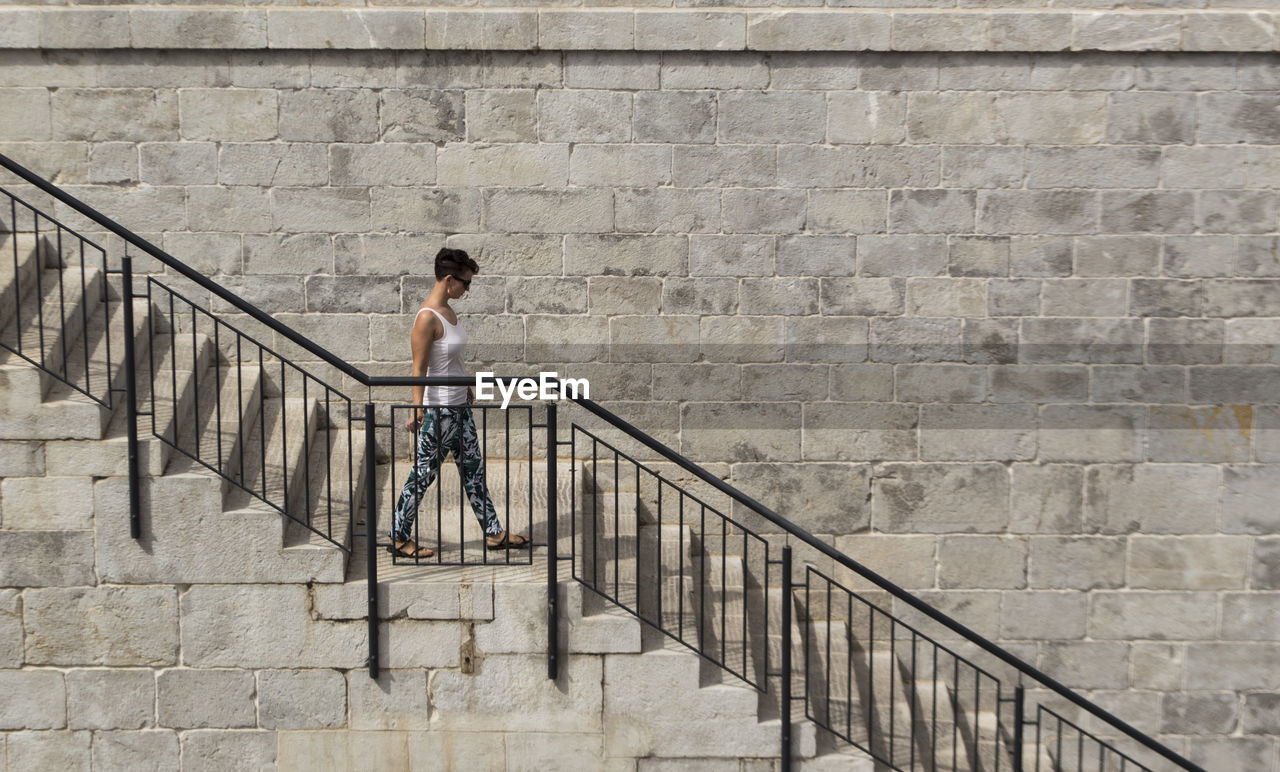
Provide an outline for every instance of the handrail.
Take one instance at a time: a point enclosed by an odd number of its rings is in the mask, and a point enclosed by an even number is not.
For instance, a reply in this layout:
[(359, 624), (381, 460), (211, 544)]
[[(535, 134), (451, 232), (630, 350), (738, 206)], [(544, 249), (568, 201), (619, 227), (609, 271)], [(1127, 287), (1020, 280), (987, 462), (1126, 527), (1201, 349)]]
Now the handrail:
[(845, 567), (861, 575), (900, 600), (962, 636), (1025, 675), (1034, 679), (1081, 708), (1109, 723), (1149, 749), (1191, 771), (1208, 772), (1106, 710), (1098, 706), (993, 642), (942, 612), (821, 540), (768, 507), (711, 474), (698, 465), (592, 400), (578, 397), (573, 400), (597, 416), (641, 442), (670, 461), (781, 528), (794, 537)]
[[(1023, 674), (1034, 679), (1070, 702), (1107, 722), (1147, 748), (1186, 769), (1201, 772), (1208, 772), (1111, 713), (1080, 696), (1051, 677), (964, 625), (822, 541), (768, 507), (711, 474), (701, 467), (589, 398), (573, 396), (569, 398), (731, 498), (841, 565), (869, 580), (895, 597), (960, 635)], [(184, 276), (365, 386), (448, 385), (470, 385), (474, 379), (459, 377), (371, 376), (284, 324), (224, 287), (4, 155), (0, 153), (0, 165)], [(499, 377), (494, 380), (517, 380), (513, 377)]]

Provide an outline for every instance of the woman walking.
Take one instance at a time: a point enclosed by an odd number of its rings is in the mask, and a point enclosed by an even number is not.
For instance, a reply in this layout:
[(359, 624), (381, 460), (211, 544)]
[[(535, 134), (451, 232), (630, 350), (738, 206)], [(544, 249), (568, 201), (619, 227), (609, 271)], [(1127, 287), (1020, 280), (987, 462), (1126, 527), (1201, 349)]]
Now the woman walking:
[[(420, 547), (410, 536), (422, 496), (437, 476), (446, 450), (453, 455), (466, 494), (486, 537), (486, 546), (492, 550), (529, 547), (528, 537), (506, 533), (499, 522), (486, 484), (484, 460), (470, 406), (475, 397), (469, 386), (412, 386), (413, 404), (424, 406), (415, 408), (405, 424), (406, 432), (417, 433), (415, 461), (395, 507), (391, 531), (392, 553), (401, 557), (426, 558), (434, 555), (432, 548)], [(436, 283), (415, 317), (411, 337), (414, 376), (445, 376), (466, 377), (463, 356), (466, 335), (449, 303), (466, 293), (479, 265), (462, 250), (442, 248), (435, 257)]]

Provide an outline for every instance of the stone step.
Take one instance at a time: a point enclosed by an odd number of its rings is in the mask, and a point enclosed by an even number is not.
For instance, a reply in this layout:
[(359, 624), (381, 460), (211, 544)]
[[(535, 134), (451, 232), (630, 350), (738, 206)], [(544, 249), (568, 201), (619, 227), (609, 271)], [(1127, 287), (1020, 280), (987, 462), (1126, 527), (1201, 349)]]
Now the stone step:
[(105, 280), (100, 267), (86, 266), (82, 274), (78, 267), (63, 269), (47, 267), (35, 273), (36, 281), (16, 307), (16, 317), (0, 333), (0, 339), (10, 351), (0, 352), (0, 365), (18, 364), (24, 358), (38, 364), (43, 370), (35, 371), (42, 376), (40, 398), (44, 397), (58, 377), (66, 378), (69, 363), (82, 360), (85, 355), (83, 337), (95, 314), (102, 314)]
[(363, 431), (328, 428), (321, 427), (314, 433), (312, 441), (313, 449), (310, 455), (310, 500), (315, 503), (308, 518), (290, 519), (286, 522), (285, 542), (287, 547), (328, 547), (331, 543), (320, 534), (327, 534), (333, 542), (350, 547), (351, 543), (352, 524), (359, 515), (363, 498), (365, 466), (365, 435)]
[(35, 285), (35, 273), (38, 263), (37, 259), (36, 238), (32, 233), (0, 233), (0, 329), (8, 329), (22, 301)]

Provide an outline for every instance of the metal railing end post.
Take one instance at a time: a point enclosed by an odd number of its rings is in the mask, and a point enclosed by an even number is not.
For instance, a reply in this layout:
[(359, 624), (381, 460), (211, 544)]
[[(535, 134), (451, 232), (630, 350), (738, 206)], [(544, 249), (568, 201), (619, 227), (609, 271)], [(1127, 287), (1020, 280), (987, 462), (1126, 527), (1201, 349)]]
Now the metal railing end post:
[(1024, 731), (1025, 688), (1020, 684), (1015, 687), (1014, 700), (1013, 754), (1012, 763), (1012, 772), (1022, 772), (1024, 763), (1023, 755)]
[(365, 525), (367, 576), (369, 658), (369, 677), (376, 680), (379, 676), (379, 647), (378, 582), (377, 557), (377, 524), (376, 457), (376, 441), (373, 402), (366, 402), (364, 409), (365, 447)]
[(791, 719), (792, 699), (792, 658), (791, 635), (792, 619), (791, 606), (792, 584), (792, 557), (790, 545), (783, 545), (782, 552), (781, 642), (781, 700), (780, 708), (781, 730), (781, 772), (790, 772), (792, 763), (792, 723)]
[(547, 610), (548, 640), (548, 679), (557, 680), (559, 667), (558, 652), (559, 647), (558, 624), (559, 619), (558, 578), (557, 478), (557, 457), (558, 444), (556, 407), (554, 402), (548, 402), (546, 420), (547, 440), (547, 586), (548, 606)]
[(127, 425), (127, 443), (130, 513), (130, 536), (136, 540), (141, 539), (140, 463), (137, 430), (137, 383), (134, 336), (133, 290), (132, 260), (127, 254), (122, 257), (122, 298), (124, 318), (124, 344), (125, 390)]

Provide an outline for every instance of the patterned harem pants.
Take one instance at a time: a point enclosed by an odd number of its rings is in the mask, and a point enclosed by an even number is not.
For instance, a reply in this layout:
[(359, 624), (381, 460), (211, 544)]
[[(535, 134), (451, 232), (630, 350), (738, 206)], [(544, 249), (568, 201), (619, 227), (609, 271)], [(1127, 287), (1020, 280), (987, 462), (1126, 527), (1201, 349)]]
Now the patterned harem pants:
[(452, 453), (466, 494), (476, 516), (486, 535), (492, 536), (503, 532), (486, 484), (484, 460), (471, 410), (468, 405), (424, 407), (424, 421), (418, 430), (415, 461), (397, 502), (394, 512), (391, 536), (397, 542), (409, 541), (421, 499), (438, 474), (446, 450)]

